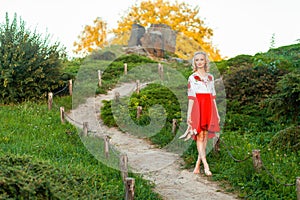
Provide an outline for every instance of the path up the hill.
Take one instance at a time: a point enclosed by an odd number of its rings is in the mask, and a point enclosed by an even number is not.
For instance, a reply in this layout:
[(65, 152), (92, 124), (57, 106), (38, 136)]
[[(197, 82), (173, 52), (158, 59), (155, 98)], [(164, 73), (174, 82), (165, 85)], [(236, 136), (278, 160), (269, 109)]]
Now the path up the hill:
[[(85, 103), (70, 112), (70, 114), (75, 121), (80, 122), (88, 122), (89, 126), (89, 129), (109, 134), (111, 138), (110, 143), (119, 151), (127, 154), (130, 168), (135, 172), (143, 175), (143, 178), (150, 180), (155, 184), (155, 191), (161, 195), (163, 199), (170, 200), (227, 200), (238, 199), (235, 194), (226, 193), (223, 188), (219, 187), (217, 182), (210, 181), (209, 178), (202, 174), (198, 175), (193, 174), (192, 171), (181, 168), (183, 161), (180, 156), (174, 153), (167, 152), (161, 149), (156, 148), (152, 145), (147, 140), (138, 138), (128, 133), (122, 132), (115, 128), (109, 128), (104, 125), (99, 117), (102, 104), (102, 100), (110, 100), (114, 98), (115, 92), (119, 92), (121, 96), (131, 94), (137, 84), (133, 83), (127, 83), (113, 89), (106, 95), (99, 95), (95, 97), (88, 98)], [(70, 120), (70, 122), (77, 126), (77, 124)]]

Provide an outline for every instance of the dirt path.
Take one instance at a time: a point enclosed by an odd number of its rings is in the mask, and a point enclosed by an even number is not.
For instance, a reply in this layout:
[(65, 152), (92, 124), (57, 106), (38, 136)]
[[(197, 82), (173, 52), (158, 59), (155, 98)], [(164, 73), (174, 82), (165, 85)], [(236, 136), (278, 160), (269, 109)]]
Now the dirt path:
[[(237, 199), (235, 195), (226, 193), (218, 186), (216, 182), (209, 181), (209, 179), (202, 174), (200, 175), (195, 175), (190, 171), (181, 168), (183, 161), (180, 156), (173, 153), (167, 152), (161, 149), (156, 148), (144, 139), (140, 139), (128, 133), (124, 133), (114, 128), (109, 128), (103, 125), (103, 124), (99, 118), (100, 110), (102, 100), (109, 100), (114, 98), (115, 92), (119, 92), (121, 96), (130, 94), (135, 89), (135, 83), (131, 84), (125, 84), (112, 90), (106, 95), (101, 95), (87, 99), (86, 103), (81, 105), (70, 113), (70, 114), (75, 121), (83, 121), (88, 122), (90, 131), (91, 130), (108, 133), (111, 137), (111, 144), (122, 153), (127, 153), (129, 164), (134, 172), (142, 174), (144, 178), (153, 181), (155, 184), (155, 191), (159, 193), (165, 200), (187, 200), (191, 199), (218, 200), (224, 200)], [(79, 126), (75, 122), (74, 125)]]

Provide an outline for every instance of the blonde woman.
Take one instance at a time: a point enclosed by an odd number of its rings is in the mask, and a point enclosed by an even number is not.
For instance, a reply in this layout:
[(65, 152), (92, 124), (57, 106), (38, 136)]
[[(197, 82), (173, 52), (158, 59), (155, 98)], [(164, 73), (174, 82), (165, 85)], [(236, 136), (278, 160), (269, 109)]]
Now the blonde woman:
[(219, 132), (220, 130), (219, 123), (220, 119), (217, 108), (215, 99), (216, 95), (214, 83), (214, 78), (212, 74), (208, 73), (208, 69), (209, 61), (207, 54), (204, 52), (196, 52), (192, 60), (193, 70), (193, 74), (190, 75), (188, 79), (188, 102), (187, 123), (191, 133), (193, 133), (191, 136), (194, 141), (195, 139), (198, 152), (198, 157), (193, 173), (197, 174), (200, 173), (200, 164), (202, 160), (204, 171), (207, 176), (211, 176), (212, 174), (206, 159), (206, 147), (208, 138), (211, 138), (215, 136), (214, 132)]

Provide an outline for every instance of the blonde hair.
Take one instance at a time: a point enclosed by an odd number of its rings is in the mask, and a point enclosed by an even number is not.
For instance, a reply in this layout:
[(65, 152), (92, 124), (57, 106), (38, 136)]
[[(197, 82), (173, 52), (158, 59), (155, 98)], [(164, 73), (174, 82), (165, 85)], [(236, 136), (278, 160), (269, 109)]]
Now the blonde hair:
[(195, 57), (198, 55), (204, 55), (205, 57), (206, 63), (204, 69), (207, 73), (209, 69), (209, 63), (210, 61), (208, 57), (207, 53), (206, 53), (202, 51), (198, 51), (200, 52), (195, 52), (193, 57), (192, 60), (193, 71), (194, 73), (197, 69), (196, 65), (195, 64)]

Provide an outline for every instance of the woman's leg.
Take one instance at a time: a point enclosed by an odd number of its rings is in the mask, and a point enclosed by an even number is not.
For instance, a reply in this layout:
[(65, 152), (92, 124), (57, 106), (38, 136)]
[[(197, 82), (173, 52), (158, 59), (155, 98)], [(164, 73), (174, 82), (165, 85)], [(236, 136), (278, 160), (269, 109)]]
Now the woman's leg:
[(202, 151), (204, 143), (202, 142), (204, 142), (203, 139), (203, 132), (201, 132), (195, 137), (197, 137), (196, 144), (198, 152), (198, 159), (197, 159), (195, 167), (193, 173), (195, 174), (199, 174), (200, 172), (200, 168), (201, 160), (203, 156), (203, 149)]
[(195, 167), (193, 173), (195, 174), (199, 174), (200, 173), (200, 169), (201, 159), (199, 153), (198, 155), (198, 159), (197, 159)]
[(201, 157), (202, 141), (200, 141), (200, 139), (199, 135), (203, 133), (202, 132), (195, 137), (197, 137), (196, 144), (198, 152), (198, 156), (195, 166), (193, 173), (195, 174), (199, 174), (200, 172)]
[(200, 153), (204, 156), (202, 156), (202, 160), (204, 168), (204, 171), (207, 176), (211, 176), (212, 174), (209, 168), (209, 166), (206, 159), (206, 149), (208, 137), (208, 131), (205, 131), (204, 134), (203, 143), (201, 151), (203, 153)]

